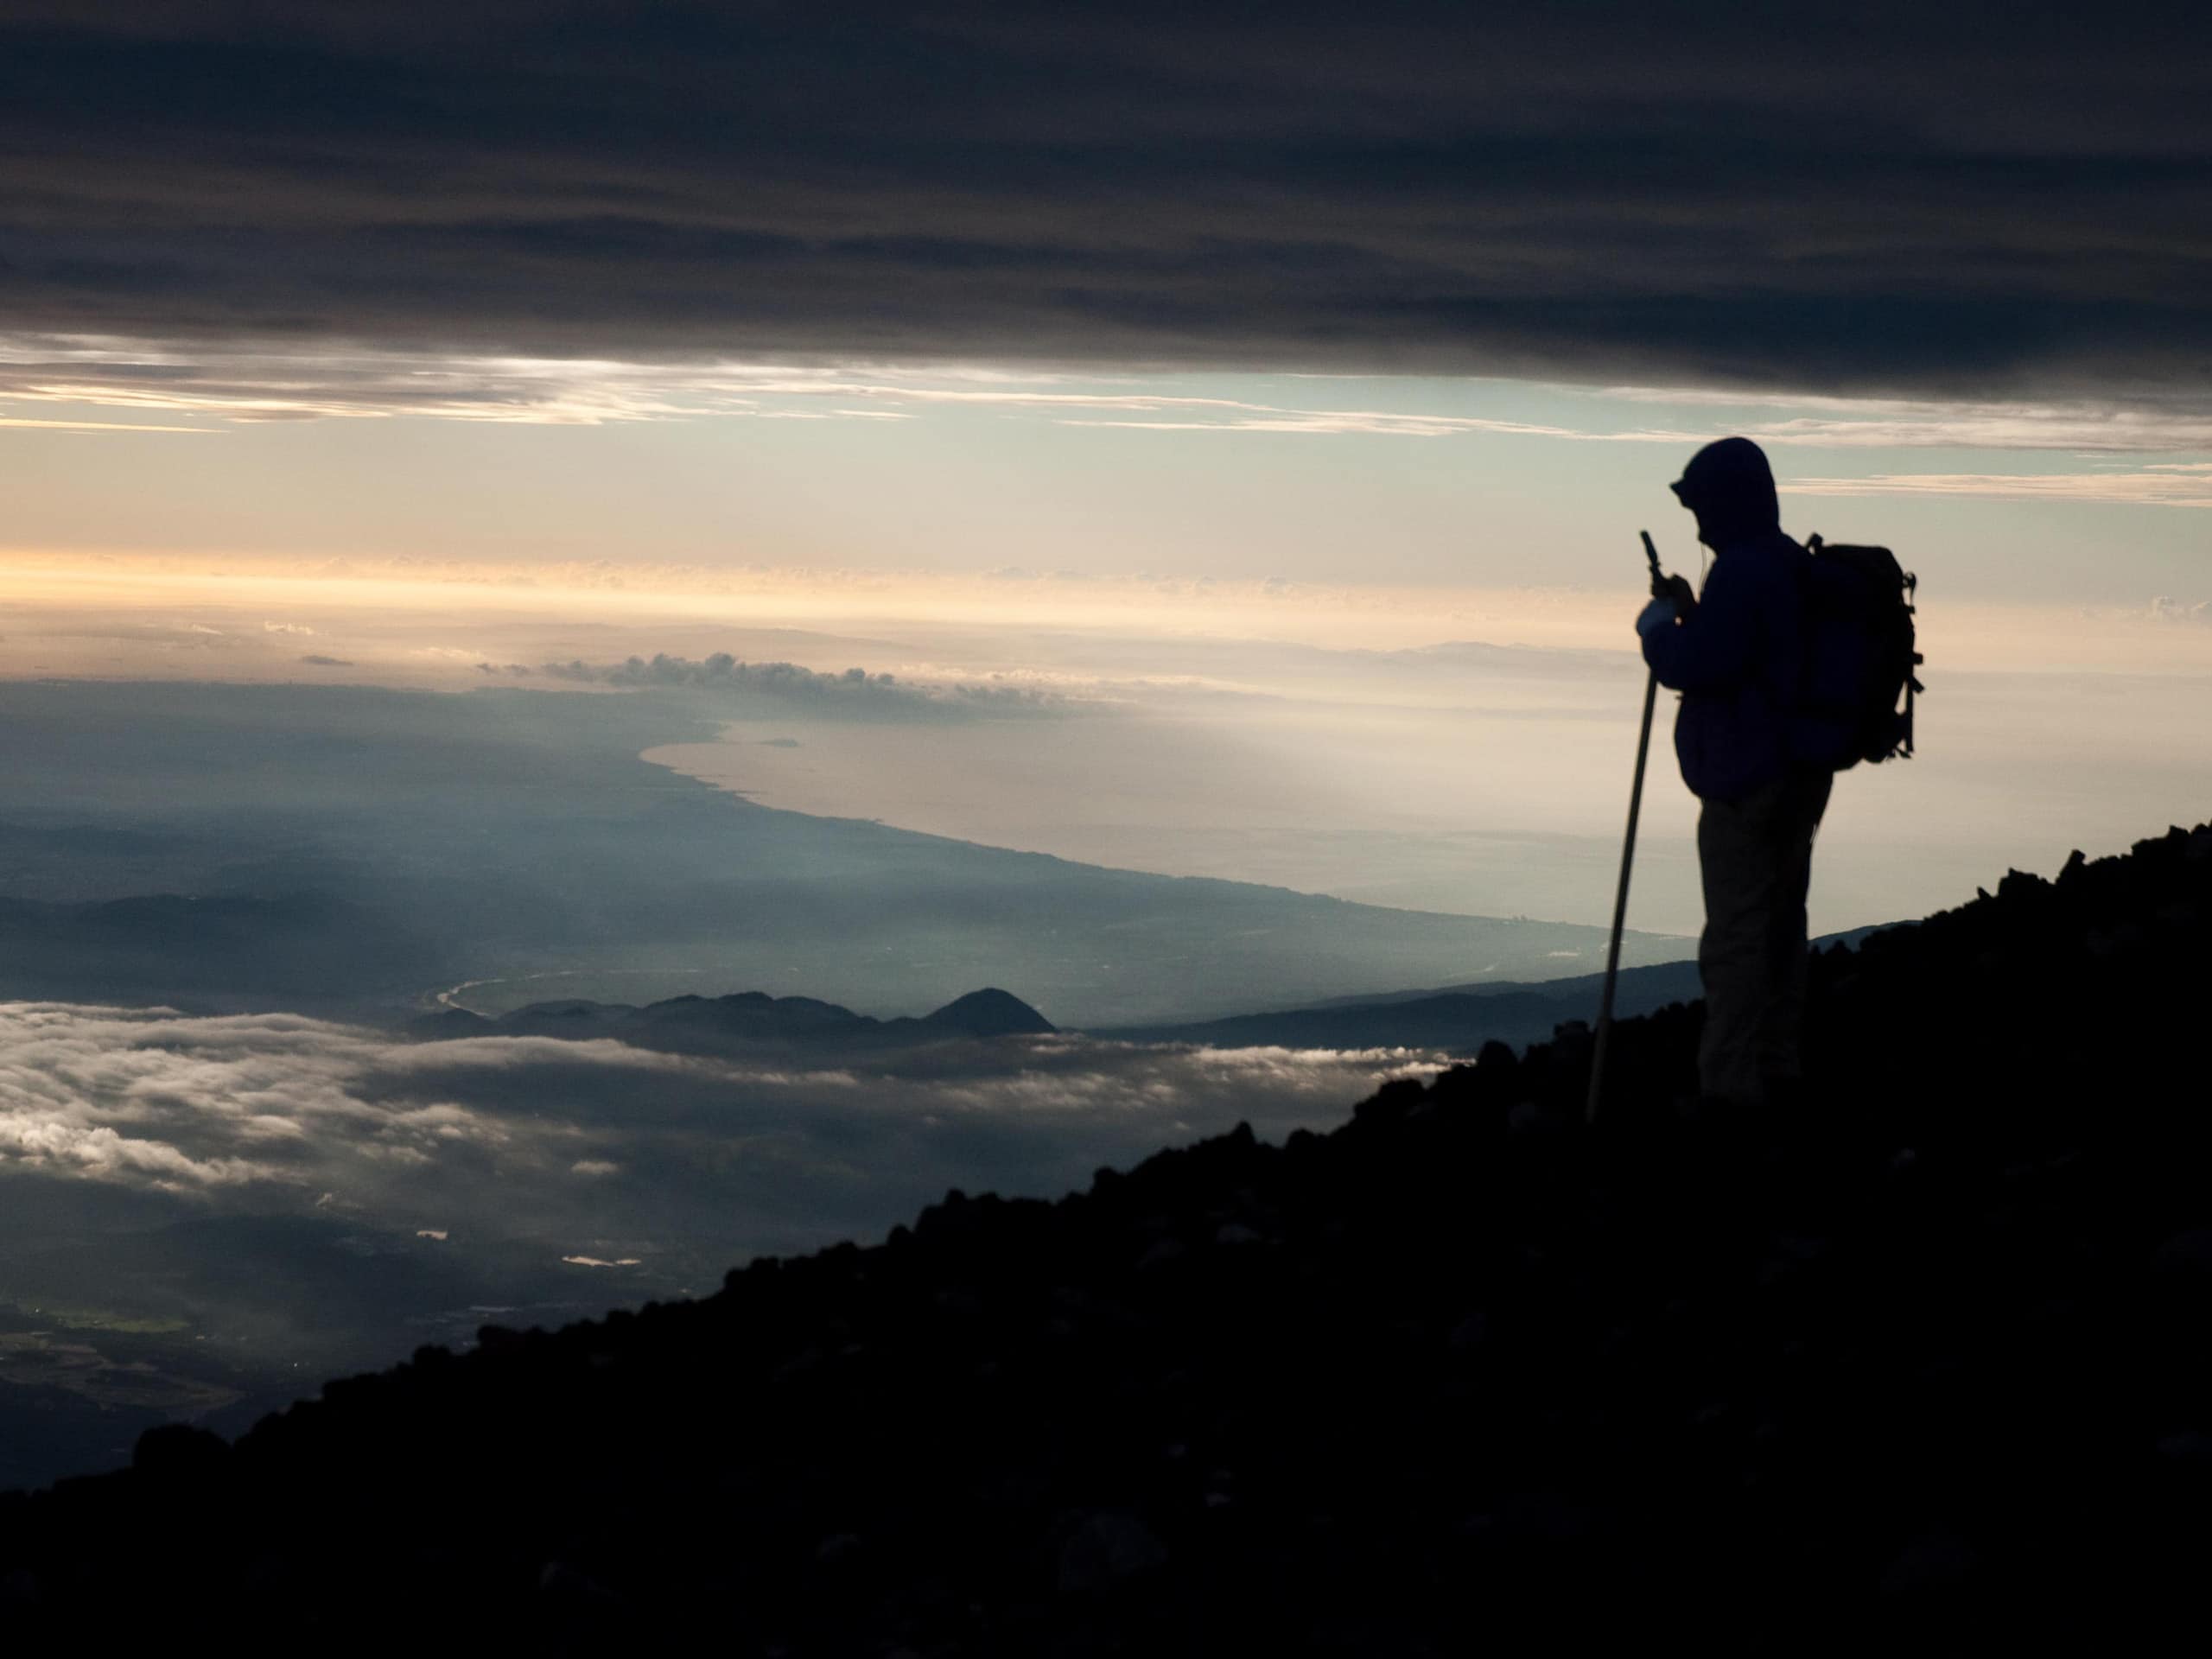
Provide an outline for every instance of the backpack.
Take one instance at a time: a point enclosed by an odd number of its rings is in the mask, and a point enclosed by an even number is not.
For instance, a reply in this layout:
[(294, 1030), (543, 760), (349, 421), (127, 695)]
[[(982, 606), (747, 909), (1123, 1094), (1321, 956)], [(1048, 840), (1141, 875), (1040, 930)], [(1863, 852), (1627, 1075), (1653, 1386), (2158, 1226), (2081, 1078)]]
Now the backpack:
[(1826, 544), (1817, 534), (1808, 541), (1803, 583), (1803, 664), (1792, 745), (1800, 760), (1839, 771), (1914, 754), (1914, 696), (1923, 690), (1914, 671), (1923, 660), (1915, 644), (1916, 575), (1904, 571), (1888, 548)]

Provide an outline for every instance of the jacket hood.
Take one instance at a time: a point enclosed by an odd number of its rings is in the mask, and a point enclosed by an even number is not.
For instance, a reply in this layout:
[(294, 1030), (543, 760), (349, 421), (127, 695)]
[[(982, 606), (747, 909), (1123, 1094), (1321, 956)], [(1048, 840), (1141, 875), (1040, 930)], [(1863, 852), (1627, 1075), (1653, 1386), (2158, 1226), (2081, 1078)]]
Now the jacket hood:
[(1707, 445), (1692, 457), (1681, 477), (1669, 487), (1697, 518), (1699, 539), (1713, 548), (1779, 531), (1780, 523), (1777, 493), (1767, 457), (1756, 443), (1741, 436), (1730, 436)]

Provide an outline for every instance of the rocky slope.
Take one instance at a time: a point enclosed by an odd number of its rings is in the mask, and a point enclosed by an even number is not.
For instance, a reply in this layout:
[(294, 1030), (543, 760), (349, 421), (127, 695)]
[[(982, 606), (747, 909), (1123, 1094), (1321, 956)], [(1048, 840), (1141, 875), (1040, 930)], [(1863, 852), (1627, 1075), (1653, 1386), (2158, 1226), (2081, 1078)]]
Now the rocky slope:
[(1621, 1027), (1616, 1101), (1594, 1133), (1580, 1124), (1581, 1034), (1382, 1092), (1338, 1132), (1268, 1147), (1241, 1133), (1160, 1156), (1055, 1205), (949, 1197), (882, 1244), (746, 1267), (714, 1298), (540, 1334), (486, 1330), (480, 1348), (339, 1383), (229, 1446), (186, 1427), (149, 1435), (134, 1471), (0, 1502), (0, 1581), (15, 1630), (118, 1641), (139, 1626), (243, 1649), (639, 1649), (693, 1636), (734, 1654), (1432, 1654), (1622, 1645), (1795, 1654), (2020, 1645), (2144, 1652), (2190, 1639), (2212, 1525), (2212, 1168), (2202, 1071), (2212, 824), (1998, 893), (1817, 962), (1815, 1099), (1786, 1122), (1681, 1125), (1699, 1011), (1678, 1005)]

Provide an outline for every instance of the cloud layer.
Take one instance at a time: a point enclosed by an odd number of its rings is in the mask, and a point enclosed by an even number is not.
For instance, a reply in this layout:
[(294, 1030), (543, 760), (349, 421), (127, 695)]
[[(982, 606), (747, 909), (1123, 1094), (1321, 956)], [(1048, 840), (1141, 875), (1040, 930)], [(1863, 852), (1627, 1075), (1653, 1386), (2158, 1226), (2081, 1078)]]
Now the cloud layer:
[(1857, 477), (1798, 478), (1789, 487), (1797, 494), (1820, 496), (1961, 495), (2005, 499), (2212, 508), (2212, 476), (2206, 468), (2188, 465), (2156, 464), (2137, 470), (2107, 470), (2057, 474), (1886, 474)]
[[(1092, 429), (1334, 437), (1462, 438), (1498, 435), (1693, 448), (1715, 435), (1697, 412), (1725, 404), (1728, 424), (1772, 448), (1968, 449), (2141, 454), (2212, 448), (2212, 404), (2196, 392), (2133, 382), (2111, 392), (2005, 398), (1878, 397), (1621, 385), (1592, 389), (1573, 425), (1373, 406), (1356, 400), (1390, 396), (1389, 383), (1272, 378), (1307, 394), (1280, 403), (1174, 389), (1205, 384), (1188, 377), (1145, 381), (1038, 367), (983, 366), (934, 360), (800, 364), (704, 357), (654, 360), (607, 356), (532, 357), (346, 343), (0, 334), (0, 401), (21, 406), (103, 404), (143, 417), (94, 421), (32, 414), (0, 417), (0, 427), (207, 435), (223, 429), (152, 418), (164, 415), (228, 424), (423, 416), (478, 423), (601, 425), (715, 418), (901, 423), (963, 411), (1033, 423)], [(1637, 421), (1640, 410), (1665, 405), (1659, 424)]]
[[(938, 718), (971, 713), (1015, 715), (1061, 712), (1076, 705), (1057, 693), (1026, 684), (907, 683), (889, 672), (874, 672), (857, 667), (837, 672), (821, 672), (787, 662), (751, 663), (719, 652), (700, 660), (659, 653), (649, 659), (634, 655), (619, 663), (593, 664), (579, 660), (548, 663), (537, 671), (556, 680), (632, 690), (654, 689), (694, 690), (788, 706), (797, 711), (867, 719)], [(526, 665), (509, 664), (505, 672), (531, 674)]]
[(0, 10), (0, 144), (22, 161), (0, 189), (0, 327), (175, 339), (243, 334), (505, 354), (771, 353), (1462, 369), (1841, 389), (2011, 387), (2028, 378), (2127, 393), (2160, 384), (2196, 397), (2211, 343), (2212, 121), (2201, 86), (2212, 22), (2202, 6), (1871, 5), (1781, 17), (1682, 4), (1593, 3), (1480, 15), (1440, 4), (1010, 6), (925, 15), (902, 7), (464, 3), (435, 8), (63, 5), (22, 0)]
[(1215, 1051), (1109, 1043), (1072, 1037), (937, 1046), (878, 1064), (797, 1068), (654, 1053), (615, 1043), (498, 1036), (413, 1044), (372, 1030), (279, 1014), (214, 1018), (60, 1003), (0, 1003), (0, 1160), (10, 1173), (164, 1196), (200, 1214), (333, 1214), (403, 1235), (538, 1241), (548, 1264), (565, 1255), (643, 1262), (788, 1248), (883, 1230), (950, 1185), (1052, 1195), (1084, 1181), (1092, 1169), (1248, 1119), (1265, 1133), (1334, 1121), (1383, 1077), (1434, 1069), (1406, 1052)]

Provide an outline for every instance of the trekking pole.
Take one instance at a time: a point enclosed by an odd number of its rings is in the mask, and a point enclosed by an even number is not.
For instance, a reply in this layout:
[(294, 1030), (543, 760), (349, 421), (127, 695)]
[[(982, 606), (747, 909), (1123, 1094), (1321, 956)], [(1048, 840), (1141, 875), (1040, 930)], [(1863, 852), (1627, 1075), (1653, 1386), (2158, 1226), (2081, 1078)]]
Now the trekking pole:
[[(1612, 1023), (1616, 987), (1637, 827), (1657, 686), (1656, 672), (1648, 672), (1619, 878), (1593, 1050), (1586, 1121), (1593, 1124), (1599, 1112)], [(1647, 531), (1639, 532), (1656, 585), (1662, 574), (1655, 547)]]

